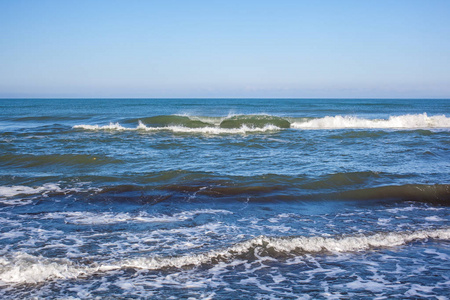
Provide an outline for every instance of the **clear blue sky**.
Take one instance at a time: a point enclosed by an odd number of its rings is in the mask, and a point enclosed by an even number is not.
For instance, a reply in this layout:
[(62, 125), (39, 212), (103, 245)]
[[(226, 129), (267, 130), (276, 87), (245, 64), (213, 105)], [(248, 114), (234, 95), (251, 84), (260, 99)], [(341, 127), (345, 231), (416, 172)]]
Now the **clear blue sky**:
[(77, 0), (0, 0), (0, 97), (269, 97), (361, 97), (372, 98), (425, 97), (450, 98), (450, 0), (389, 0), (322, 1), (280, 0), (201, 1)]

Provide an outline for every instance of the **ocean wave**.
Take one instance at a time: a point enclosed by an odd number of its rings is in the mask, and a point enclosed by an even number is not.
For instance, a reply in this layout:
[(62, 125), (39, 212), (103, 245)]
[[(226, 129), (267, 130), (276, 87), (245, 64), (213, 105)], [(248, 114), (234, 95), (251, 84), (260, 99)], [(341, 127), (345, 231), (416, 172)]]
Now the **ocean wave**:
[(50, 183), (48, 183), (41, 186), (34, 187), (24, 186), (0, 186), (0, 197), (9, 198), (20, 195), (25, 195), (44, 194), (50, 192), (61, 192), (63, 191), (58, 184)]
[(212, 117), (200, 116), (178, 115), (164, 115), (126, 120), (125, 123), (141, 123), (147, 126), (156, 128), (165, 127), (177, 127), (198, 128), (215, 127), (227, 129), (238, 129), (243, 127), (254, 128), (263, 128), (268, 125), (272, 125), (281, 128), (290, 128), (290, 123), (286, 118), (264, 114), (238, 115), (231, 114), (225, 117)]
[(444, 115), (429, 116), (425, 113), (421, 114), (395, 116), (390, 116), (389, 119), (367, 119), (350, 116), (326, 116), (328, 117), (314, 119), (302, 122), (294, 122), (291, 124), (291, 128), (302, 129), (413, 129), (436, 128), (450, 128), (450, 119)]
[[(61, 194), (65, 195), (73, 193), (90, 192), (94, 192), (96, 193), (101, 192), (101, 188), (89, 187), (89, 183), (84, 182), (80, 182), (74, 186), (67, 187), (63, 187), (58, 183), (47, 183), (40, 186), (26, 186), (22, 185), (4, 186), (0, 186), (0, 203), (8, 205), (25, 205), (31, 203), (29, 200), (34, 198), (32, 197), (38, 195), (45, 197), (47, 197), (50, 195)], [(26, 199), (14, 199), (18, 196), (24, 196), (29, 197)]]
[[(388, 201), (412, 201), (434, 203), (450, 205), (450, 184), (423, 184), (379, 185), (383, 182), (395, 180), (390, 174), (386, 174), (374, 172), (356, 172), (329, 174), (318, 178), (309, 178), (305, 176), (265, 175), (245, 177), (237, 176), (220, 176), (209, 173), (172, 171), (160, 173), (142, 177), (140, 183), (103, 185), (88, 197), (93, 201), (124, 201), (132, 203), (157, 203), (166, 201), (177, 202), (205, 202), (221, 200), (227, 201), (274, 202), (338, 200), (363, 201), (379, 200)], [(90, 176), (87, 180), (94, 180)]]
[(74, 129), (93, 130), (128, 131), (146, 131), (150, 132), (165, 131), (171, 131), (177, 133), (225, 134), (240, 134), (272, 131), (276, 131), (289, 128), (302, 130), (313, 129), (315, 130), (326, 129), (430, 129), (434, 128), (439, 129), (450, 128), (450, 119), (444, 115), (429, 116), (425, 113), (422, 114), (391, 116), (387, 119), (367, 119), (354, 116), (328, 116), (321, 118), (313, 118), (283, 117), (268, 115), (232, 115), (225, 117), (178, 116), (180, 115), (158, 116), (137, 119), (131, 119), (124, 122), (127, 123), (138, 123), (137, 127), (125, 127), (116, 122), (112, 122), (108, 125), (96, 125), (82, 124), (73, 126)]
[(256, 133), (281, 130), (278, 126), (270, 125), (266, 125), (263, 127), (249, 127), (245, 125), (238, 128), (205, 127), (196, 127), (192, 128), (183, 126), (172, 126), (174, 125), (163, 127), (149, 127), (140, 121), (139, 122), (138, 126), (134, 128), (123, 127), (118, 123), (111, 123), (108, 125), (101, 126), (97, 125), (75, 125), (73, 129), (96, 130), (126, 131), (140, 131), (149, 132), (170, 131), (176, 133), (194, 133), (215, 135), (222, 134), (237, 134)]
[(408, 185), (390, 186), (385, 186), (362, 189), (351, 190), (335, 193), (332, 198), (351, 200), (387, 200), (391, 199), (396, 200), (418, 201), (445, 204), (450, 204), (450, 184), (437, 184), (433, 185), (419, 184), (406, 184)]
[(24, 253), (16, 253), (3, 256), (0, 260), (0, 279), (3, 284), (13, 284), (36, 283), (59, 279), (74, 279), (93, 275), (93, 274), (124, 269), (162, 270), (170, 268), (177, 269), (202, 265), (213, 265), (225, 261), (239, 260), (274, 259), (320, 253), (343, 253), (401, 246), (415, 241), (428, 239), (445, 240), (450, 240), (450, 228), (398, 232), (385, 232), (368, 235), (361, 234), (338, 237), (305, 236), (287, 237), (277, 237), (259, 236), (221, 250), (214, 250), (209, 252), (172, 257), (142, 257), (117, 261), (85, 265), (73, 262), (67, 259), (46, 258), (42, 256), (35, 256)]
[(146, 124), (152, 127), (168, 127), (175, 126), (179, 127), (196, 128), (208, 127), (212, 125), (215, 126), (214, 122), (207, 122), (211, 120), (206, 120), (199, 118), (192, 118), (188, 116), (180, 115), (159, 115), (161, 116), (156, 116), (137, 119), (131, 119), (126, 121), (126, 123), (137, 123), (142, 122), (140, 123)]
[(246, 126), (252, 128), (263, 128), (267, 126), (274, 126), (278, 128), (290, 128), (290, 122), (286, 119), (281, 117), (268, 115), (237, 115), (235, 116), (230, 116), (224, 119), (220, 124), (220, 128), (240, 128)]

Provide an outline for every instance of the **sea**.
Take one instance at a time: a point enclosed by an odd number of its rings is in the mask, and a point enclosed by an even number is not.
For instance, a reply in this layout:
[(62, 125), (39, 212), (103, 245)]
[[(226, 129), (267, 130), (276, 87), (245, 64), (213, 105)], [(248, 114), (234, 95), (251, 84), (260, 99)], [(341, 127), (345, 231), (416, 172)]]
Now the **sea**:
[(450, 100), (444, 99), (0, 99), (0, 299), (450, 299)]

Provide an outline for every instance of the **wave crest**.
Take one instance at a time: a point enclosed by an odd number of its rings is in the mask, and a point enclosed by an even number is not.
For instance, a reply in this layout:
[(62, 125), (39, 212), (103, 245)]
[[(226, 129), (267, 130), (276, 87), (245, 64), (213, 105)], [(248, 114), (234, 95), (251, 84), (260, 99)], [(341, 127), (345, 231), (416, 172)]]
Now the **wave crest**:
[(450, 128), (450, 119), (443, 115), (429, 116), (425, 113), (422, 114), (408, 115), (394, 116), (390, 116), (389, 119), (366, 119), (349, 116), (327, 116), (323, 118), (319, 118), (301, 122), (294, 122), (291, 124), (291, 128), (304, 129), (411, 129), (434, 128)]
[(238, 134), (255, 133), (280, 130), (280, 128), (276, 126), (272, 125), (267, 125), (261, 128), (259, 127), (250, 127), (243, 125), (238, 128), (230, 128), (210, 127), (212, 126), (204, 127), (194, 127), (194, 128), (182, 126), (174, 126), (174, 125), (163, 127), (153, 127), (147, 126), (139, 120), (139, 125), (135, 128), (129, 128), (121, 126), (119, 123), (111, 123), (108, 125), (103, 126), (93, 125), (75, 125), (73, 128), (77, 129), (94, 130), (138, 131), (155, 132), (164, 131), (168, 131), (176, 133), (190, 133), (209, 134), (213, 135), (222, 134)]
[(216, 264), (222, 261), (229, 261), (235, 259), (257, 259), (263, 257), (273, 259), (298, 255), (321, 253), (334, 253), (360, 251), (386, 247), (397, 247), (418, 240), (436, 239), (445, 240), (450, 240), (450, 227), (431, 230), (421, 230), (409, 232), (387, 232), (368, 235), (358, 235), (339, 237), (307, 237), (303, 236), (293, 237), (274, 237), (260, 236), (231, 246), (222, 250), (216, 250), (204, 253), (187, 255), (175, 257), (143, 257), (102, 264), (80, 265), (66, 259), (53, 259), (21, 253), (17, 253), (11, 256), (0, 258), (0, 280), (5, 283), (13, 284), (36, 283), (54, 279), (70, 279), (92, 275), (99, 272), (106, 272), (128, 268), (152, 270), (160, 270), (170, 268), (182, 268), (196, 266), (204, 264)]
[(290, 122), (285, 119), (281, 117), (274, 116), (268, 115), (238, 115), (236, 116), (232, 116), (228, 117), (221, 122), (220, 125), (221, 128), (240, 128), (246, 126), (252, 128), (263, 128), (267, 126), (275, 126), (279, 128), (290, 128)]
[(387, 119), (368, 119), (351, 116), (328, 116), (321, 118), (291, 118), (268, 115), (238, 115), (222, 117), (181, 116), (177, 115), (161, 116), (157, 116), (139, 119), (132, 119), (124, 122), (127, 123), (138, 123), (137, 127), (124, 127), (118, 123), (111, 123), (104, 126), (83, 124), (73, 126), (74, 129), (95, 130), (128, 131), (134, 131), (138, 130), (155, 132), (160, 131), (169, 131), (177, 133), (225, 134), (239, 134), (275, 131), (288, 128), (305, 130), (310, 129), (318, 130), (323, 129), (425, 129), (435, 128), (440, 129), (450, 128), (450, 119), (444, 115), (429, 116), (425, 113), (422, 114), (391, 116)]

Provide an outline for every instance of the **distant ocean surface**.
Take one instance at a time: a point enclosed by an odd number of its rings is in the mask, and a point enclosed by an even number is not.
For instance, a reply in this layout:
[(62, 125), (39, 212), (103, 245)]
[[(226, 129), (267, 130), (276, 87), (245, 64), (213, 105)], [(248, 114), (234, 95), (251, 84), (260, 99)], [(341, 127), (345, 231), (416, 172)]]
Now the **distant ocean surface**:
[(85, 298), (224, 299), (450, 299), (450, 100), (267, 99), (0, 99), (0, 299), (54, 298), (71, 299)]

